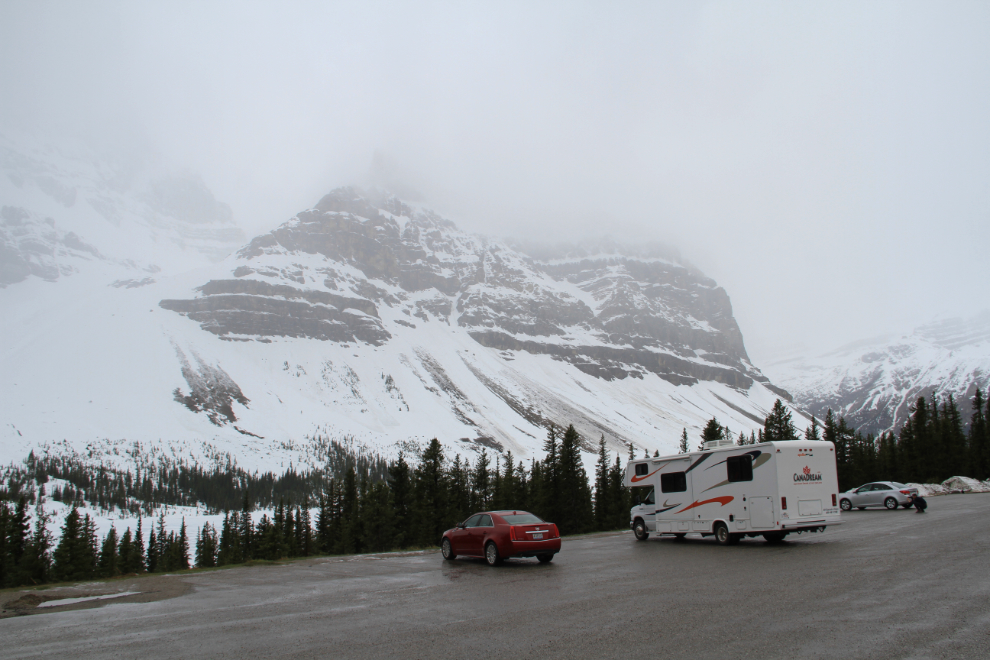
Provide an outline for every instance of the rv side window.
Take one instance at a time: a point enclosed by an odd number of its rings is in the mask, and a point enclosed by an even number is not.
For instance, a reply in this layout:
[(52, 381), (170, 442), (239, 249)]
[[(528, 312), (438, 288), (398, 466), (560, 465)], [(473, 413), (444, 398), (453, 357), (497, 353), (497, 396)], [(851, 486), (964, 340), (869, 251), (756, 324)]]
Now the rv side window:
[(648, 472), (648, 463), (640, 463), (635, 465), (635, 476), (645, 476)]
[(685, 472), (661, 473), (661, 489), (663, 493), (680, 492), (686, 492), (686, 476)]
[(752, 457), (748, 455), (743, 456), (729, 457), (726, 462), (728, 482), (752, 481), (753, 477), (752, 461)]

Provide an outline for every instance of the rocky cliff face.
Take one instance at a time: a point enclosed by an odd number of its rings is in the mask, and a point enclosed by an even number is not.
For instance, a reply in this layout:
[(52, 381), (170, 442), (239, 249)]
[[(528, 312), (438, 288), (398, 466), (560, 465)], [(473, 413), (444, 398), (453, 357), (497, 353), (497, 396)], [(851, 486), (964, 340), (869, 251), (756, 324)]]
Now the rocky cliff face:
[[(383, 424), (401, 425), (397, 418), (429, 409), (434, 423), (444, 416), (464, 443), (531, 455), (550, 422), (575, 423), (588, 439), (603, 434), (614, 447), (648, 444), (672, 446), (682, 427), (700, 426), (713, 412), (737, 430), (759, 426), (776, 396), (788, 397), (750, 364), (726, 291), (697, 270), (656, 252), (627, 252), (606, 243), (578, 248), (540, 249), (535, 257), (506, 243), (464, 233), (432, 211), (406, 203), (384, 192), (341, 188), (267, 234), (256, 237), (223, 264), (216, 277), (193, 290), (193, 296), (161, 299), (158, 307), (182, 315), (222, 341), (247, 346), (258, 343), (276, 346), (291, 340), (305, 342), (307, 355), (336, 356), (287, 366), (300, 378), (316, 377), (319, 389), (356, 415), (370, 415), (375, 406), (398, 407)], [(635, 411), (619, 412), (629, 400), (588, 403), (609, 384), (637, 393)], [(687, 415), (658, 413), (690, 407), (677, 388), (702, 388), (708, 402)], [(359, 375), (358, 360), (379, 365), (387, 398)], [(410, 389), (425, 393), (430, 405), (418, 404)], [(666, 383), (672, 394), (661, 394), (658, 383)], [(643, 439), (654, 432), (664, 438)]]
[(911, 406), (921, 397), (954, 395), (965, 420), (969, 420), (971, 399), (977, 385), (985, 391), (990, 382), (990, 311), (968, 319), (953, 319), (920, 327), (906, 335), (858, 342), (824, 355), (780, 360), (765, 367), (774, 379), (794, 394), (797, 403), (820, 418), (830, 408), (866, 434), (899, 429), (911, 413)]
[(617, 252), (535, 259), (500, 242), (465, 234), (434, 213), (408, 205), (384, 193), (369, 193), (346, 188), (337, 190), (270, 233), (254, 239), (238, 253), (231, 279), (212, 281), (200, 288), (197, 299), (162, 301), (161, 306), (186, 315), (222, 338), (306, 337), (313, 339), (384, 344), (397, 329), (421, 323), (448, 323), (463, 328), (483, 347), (551, 355), (607, 380), (655, 374), (676, 385), (712, 380), (747, 389), (754, 381), (770, 384), (750, 363), (725, 290), (689, 267), (658, 257), (629, 257)]

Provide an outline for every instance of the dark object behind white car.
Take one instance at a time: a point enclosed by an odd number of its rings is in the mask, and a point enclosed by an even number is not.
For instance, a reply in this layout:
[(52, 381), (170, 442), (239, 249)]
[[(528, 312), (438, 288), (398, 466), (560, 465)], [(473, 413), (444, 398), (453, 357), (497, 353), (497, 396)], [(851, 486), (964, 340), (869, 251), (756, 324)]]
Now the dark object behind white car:
[(898, 505), (909, 509), (912, 505), (909, 496), (919, 494), (917, 489), (897, 482), (887, 481), (869, 483), (841, 494), (839, 500), (840, 508), (844, 511), (848, 511), (854, 507), (862, 510), (868, 507), (884, 507), (891, 510), (897, 509)]

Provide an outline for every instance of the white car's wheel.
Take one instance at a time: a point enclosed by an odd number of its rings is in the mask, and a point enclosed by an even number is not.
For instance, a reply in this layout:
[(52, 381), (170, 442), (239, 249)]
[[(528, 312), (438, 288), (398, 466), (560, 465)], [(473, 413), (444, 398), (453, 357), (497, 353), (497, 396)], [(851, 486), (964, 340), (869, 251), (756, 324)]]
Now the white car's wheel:
[(840, 502), (840, 507), (842, 511), (850, 511), (852, 507), (850, 500), (846, 499), (842, 499)]
[(898, 508), (898, 504), (897, 500), (893, 497), (889, 497), (884, 500), (884, 506), (889, 510), (895, 510)]

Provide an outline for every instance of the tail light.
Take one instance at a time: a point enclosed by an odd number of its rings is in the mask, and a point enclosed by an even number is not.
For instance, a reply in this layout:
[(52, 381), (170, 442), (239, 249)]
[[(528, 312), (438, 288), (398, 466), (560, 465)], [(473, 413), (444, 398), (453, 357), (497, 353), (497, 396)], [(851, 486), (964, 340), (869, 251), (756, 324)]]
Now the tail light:
[(557, 538), (560, 536), (559, 533), (557, 526), (555, 524), (551, 524), (552, 534), (551, 538)]
[(517, 528), (514, 526), (510, 526), (510, 539), (514, 541), (518, 541), (519, 540), (517, 532)]
[(781, 499), (781, 504), (782, 510), (786, 510), (787, 508), (787, 502), (786, 497), (782, 496)]
[(834, 508), (837, 504), (837, 496), (836, 494), (832, 494), (832, 505)]
[(900, 490), (899, 492), (905, 495), (910, 495), (911, 493), (911, 491), (907, 490)]

